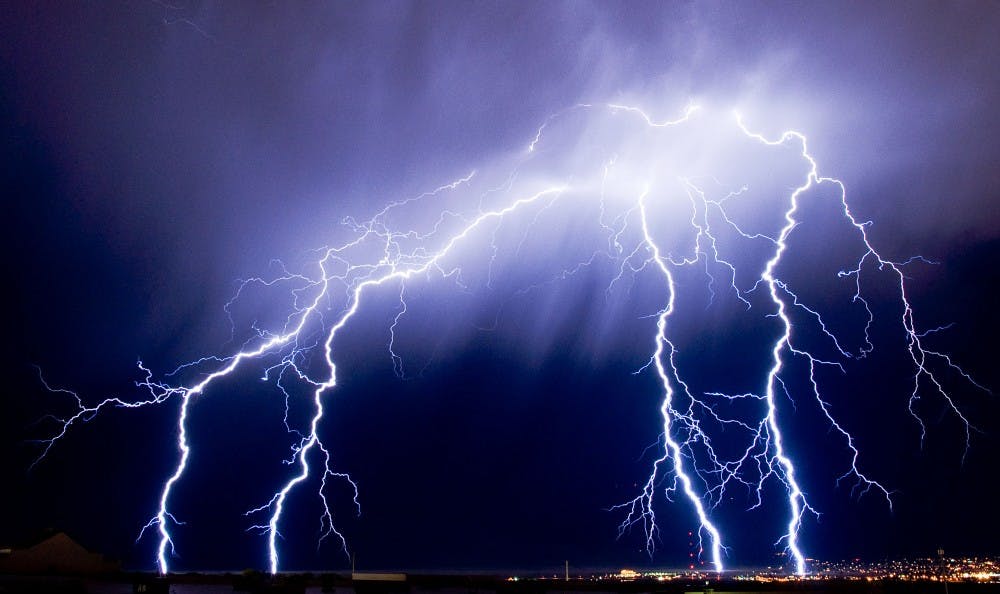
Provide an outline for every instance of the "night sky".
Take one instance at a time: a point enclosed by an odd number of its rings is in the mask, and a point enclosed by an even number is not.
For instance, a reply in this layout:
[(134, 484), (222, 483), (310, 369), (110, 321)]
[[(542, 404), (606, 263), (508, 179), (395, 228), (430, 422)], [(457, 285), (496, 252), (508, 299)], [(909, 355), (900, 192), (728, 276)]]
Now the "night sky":
[[(366, 220), (390, 202), (416, 196), (476, 171), (488, 188), (549, 117), (581, 103), (636, 105), (662, 120), (675, 118), (691, 100), (723, 112), (737, 106), (769, 138), (789, 128), (805, 132), (822, 173), (843, 180), (853, 212), (883, 255), (898, 262), (919, 254), (931, 261), (906, 267), (918, 330), (952, 325), (927, 337), (927, 348), (948, 353), (984, 387), (1000, 392), (995, 286), (1000, 286), (1000, 9), (996, 3), (555, 3), (328, 3), (303, 6), (165, 2), (69, 2), (13, 4), (0, 17), (0, 109), (6, 326), (1, 441), (0, 545), (30, 543), (49, 530), (64, 530), (87, 547), (121, 558), (127, 567), (155, 569), (155, 538), (134, 539), (155, 511), (162, 482), (175, 468), (177, 399), (144, 410), (108, 410), (72, 430), (30, 471), (53, 427), (46, 414), (66, 415), (73, 401), (43, 388), (37, 367), (51, 385), (75, 390), (90, 404), (108, 395), (137, 399), (138, 359), (160, 379), (177, 366), (204, 356), (229, 354), (290, 312), (287, 292), (252, 291), (228, 308), (242, 278), (280, 276), (277, 260), (304, 271), (320, 249), (347, 240), (344, 217)], [(659, 430), (661, 389), (651, 373), (635, 374), (653, 350), (656, 282), (640, 276), (616, 308), (598, 305), (613, 269), (597, 266), (528, 295), (516, 291), (546, 274), (530, 266), (499, 269), (496, 291), (458, 290), (454, 282), (414, 286), (398, 339), (406, 379), (396, 377), (386, 344), (398, 303), (398, 286), (376, 294), (337, 346), (339, 378), (320, 430), (338, 471), (349, 472), (359, 485), (362, 514), (355, 515), (350, 487), (335, 481), (328, 491), (336, 521), (361, 569), (556, 568), (686, 565), (697, 520), (684, 500), (656, 503), (661, 538), (651, 558), (640, 527), (617, 537), (623, 513), (609, 509), (636, 496), (647, 478)], [(800, 536), (807, 555), (825, 559), (931, 554), (939, 545), (950, 552), (1000, 553), (995, 471), (1000, 448), (997, 397), (949, 376), (948, 389), (975, 429), (967, 452), (962, 425), (937, 400), (925, 399), (926, 438), (907, 410), (912, 366), (898, 325), (899, 305), (886, 284), (874, 286), (876, 352), (844, 374), (830, 373), (825, 395), (858, 442), (863, 470), (895, 492), (891, 511), (878, 495), (859, 496), (837, 480), (846, 459), (842, 441), (805, 401), (782, 400), (790, 445), (811, 504), (823, 515), (807, 519)], [(174, 493), (176, 570), (265, 568), (265, 541), (243, 512), (264, 503), (289, 476), (290, 439), (282, 423), (284, 399), (256, 364), (206, 394), (190, 409), (194, 461)], [(676, 329), (685, 368), (699, 387), (735, 384), (761, 363), (766, 308), (736, 325), (696, 291)], [(718, 511), (735, 566), (773, 562), (785, 510), (779, 497), (750, 513), (745, 493), (737, 491)], [(282, 523), (284, 569), (345, 569), (351, 562), (332, 539), (317, 548), (319, 500), (311, 487), (297, 492)], [(594, 143), (575, 112), (553, 124), (555, 141)], [(826, 289), (809, 279), (826, 269), (805, 259), (786, 271), (820, 301)], [(808, 257), (841, 254), (818, 226), (802, 228)], [(441, 210), (420, 203), (397, 226), (433, 221)], [(308, 407), (291, 406), (290, 423), (307, 423)], [(850, 311), (832, 306), (831, 319), (849, 322)], [(771, 180), (787, 194), (802, 180)], [(575, 244), (554, 239), (535, 255)], [(448, 198), (473, 207), (480, 194)]]

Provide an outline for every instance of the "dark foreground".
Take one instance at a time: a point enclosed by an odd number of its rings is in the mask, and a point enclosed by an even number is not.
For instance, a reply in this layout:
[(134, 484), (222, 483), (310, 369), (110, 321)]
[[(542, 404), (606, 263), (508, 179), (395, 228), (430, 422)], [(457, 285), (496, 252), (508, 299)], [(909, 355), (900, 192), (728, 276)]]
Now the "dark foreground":
[(47, 594), (83, 594), (90, 593), (113, 594), (205, 594), (228, 593), (269, 594), (364, 594), (375, 593), (398, 594), (514, 594), (625, 593), (702, 594), (797, 592), (816, 594), (851, 593), (892, 594), (952, 594), (1000, 592), (1000, 583), (878, 580), (874, 581), (842, 580), (764, 582), (720, 579), (678, 579), (667, 581), (651, 579), (622, 580), (608, 579), (522, 579), (515, 581), (505, 577), (457, 575), (409, 575), (393, 574), (361, 576), (353, 580), (350, 575), (327, 574), (291, 574), (272, 577), (259, 574), (180, 574), (164, 579), (152, 575), (123, 573), (96, 577), (70, 576), (28, 576), (0, 575), (0, 593)]

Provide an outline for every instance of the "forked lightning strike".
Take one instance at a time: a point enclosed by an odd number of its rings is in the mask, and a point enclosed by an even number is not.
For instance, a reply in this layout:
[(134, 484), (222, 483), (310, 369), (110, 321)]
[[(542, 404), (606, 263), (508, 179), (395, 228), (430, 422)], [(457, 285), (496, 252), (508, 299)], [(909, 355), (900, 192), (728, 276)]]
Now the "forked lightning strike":
[[(366, 296), (381, 289), (396, 292), (400, 306), (389, 328), (388, 351), (397, 375), (404, 376), (402, 357), (395, 350), (396, 332), (407, 311), (406, 285), (414, 279), (448, 279), (463, 286), (461, 258), (476, 254), (465, 243), (486, 240), (492, 246), (487, 287), (492, 281), (500, 225), (523, 225), (517, 255), (541, 216), (579, 201), (596, 199), (603, 245), (552, 277), (554, 283), (604, 260), (617, 270), (604, 295), (608, 299), (617, 283), (642, 274), (655, 274), (663, 283), (648, 362), (640, 371), (655, 370), (662, 390), (662, 449), (640, 493), (632, 500), (614, 507), (626, 513), (619, 532), (641, 525), (651, 555), (659, 534), (655, 508), (661, 485), (668, 499), (679, 493), (697, 516), (700, 552), (718, 572), (724, 570), (725, 538), (713, 516), (728, 490), (745, 489), (753, 507), (764, 505), (765, 486), (773, 482), (783, 487), (788, 518), (775, 543), (788, 553), (799, 575), (807, 571), (799, 536), (805, 514), (816, 514), (796, 474), (796, 458), (782, 435), (783, 395), (791, 398), (786, 379), (793, 363), (804, 362), (813, 400), (849, 453), (841, 479), (853, 480), (852, 492), (878, 491), (891, 506), (891, 490), (862, 472), (855, 438), (838, 421), (821, 392), (817, 370), (824, 367), (844, 369), (843, 361), (864, 358), (874, 347), (869, 333), (875, 317), (862, 289), (862, 276), (870, 272), (889, 273), (897, 286), (903, 332), (914, 370), (908, 410), (927, 431), (915, 405), (927, 391), (937, 395), (964, 425), (968, 444), (971, 425), (945, 387), (944, 371), (985, 390), (945, 354), (924, 347), (925, 337), (939, 329), (919, 331), (907, 293), (903, 263), (885, 260), (870, 243), (866, 223), (857, 221), (849, 208), (841, 181), (820, 176), (804, 135), (790, 131), (773, 140), (750, 130), (737, 115), (727, 124), (742, 142), (755, 143), (761, 151), (794, 150), (807, 171), (783, 202), (781, 228), (749, 231), (728, 208), (748, 190), (744, 184), (715, 196), (697, 175), (664, 174), (670, 164), (653, 150), (638, 152), (641, 166), (631, 169), (613, 145), (593, 170), (575, 171), (555, 182), (529, 181), (530, 190), (514, 189), (521, 167), (573, 149), (546, 145), (549, 128), (570, 112), (639, 128), (643, 135), (672, 135), (707, 115), (692, 105), (677, 119), (658, 122), (637, 106), (581, 104), (547, 118), (504, 183), (481, 194), (463, 209), (442, 207), (429, 229), (395, 229), (390, 220), (396, 210), (468, 190), (479, 171), (415, 197), (391, 203), (366, 221), (343, 220), (355, 238), (339, 246), (321, 250), (314, 273), (293, 273), (284, 268), (277, 278), (244, 280), (225, 310), (233, 321), (231, 308), (250, 285), (269, 287), (292, 284), (293, 305), (280, 331), (258, 330), (242, 350), (226, 357), (206, 357), (179, 367), (168, 378), (189, 368), (216, 366), (196, 383), (175, 386), (154, 377), (140, 362), (146, 397), (130, 401), (113, 396), (90, 406), (74, 392), (46, 387), (72, 396), (75, 408), (43, 443), (39, 461), (74, 427), (107, 409), (152, 406), (179, 397), (177, 465), (161, 489), (158, 509), (140, 533), (156, 528), (158, 570), (167, 574), (174, 551), (172, 529), (181, 522), (170, 512), (173, 492), (189, 465), (193, 438), (187, 425), (193, 402), (250, 361), (267, 361), (262, 380), (272, 380), (285, 398), (285, 426), (294, 440), (289, 465), (297, 469), (268, 501), (246, 513), (267, 519), (250, 527), (266, 535), (270, 572), (278, 572), (280, 527), (289, 496), (302, 484), (315, 481), (323, 508), (320, 541), (334, 535), (346, 552), (348, 543), (336, 528), (327, 490), (329, 479), (345, 480), (353, 489), (358, 513), (357, 487), (348, 474), (334, 470), (331, 453), (319, 437), (326, 395), (339, 383), (334, 344), (364, 305)], [(678, 272), (697, 266), (703, 269), (711, 298), (734, 298), (751, 314), (776, 320), (777, 330), (768, 367), (756, 389), (736, 395), (718, 391), (695, 393), (679, 364), (670, 326), (677, 313)], [(837, 188), (843, 219), (855, 230), (864, 253), (839, 276), (854, 281), (854, 300), (865, 312), (864, 343), (852, 352), (814, 306), (805, 303), (779, 273), (782, 263), (795, 256), (788, 240), (799, 224), (800, 204), (821, 184)], [(666, 177), (680, 184), (691, 209), (685, 232), (694, 235), (685, 255), (674, 256), (653, 213), (670, 197), (658, 184)], [(293, 397), (287, 381), (309, 387), (312, 413), (307, 427), (296, 429), (288, 416)], [(771, 256), (756, 265), (751, 286), (740, 286), (740, 245), (765, 245)], [(810, 325), (828, 342), (832, 357), (801, 345), (794, 328)], [(725, 437), (739, 454), (726, 456), (714, 442), (713, 425), (733, 429)], [(304, 361), (322, 345), (322, 372), (318, 377)], [(720, 413), (723, 404), (746, 403), (749, 414)], [(765, 289), (769, 306), (751, 305), (752, 293)], [(619, 173), (636, 186), (616, 188), (613, 177)], [(731, 247), (719, 233), (734, 237)], [(520, 293), (538, 289), (538, 284), (525, 287)], [(490, 208), (498, 196), (507, 198)]]

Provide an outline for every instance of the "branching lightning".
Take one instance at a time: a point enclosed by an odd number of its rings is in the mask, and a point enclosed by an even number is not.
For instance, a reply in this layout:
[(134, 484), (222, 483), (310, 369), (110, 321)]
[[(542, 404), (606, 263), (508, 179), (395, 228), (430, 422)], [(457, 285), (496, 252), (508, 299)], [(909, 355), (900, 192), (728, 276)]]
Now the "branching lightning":
[[(55, 420), (57, 429), (41, 442), (40, 461), (78, 425), (111, 408), (139, 408), (179, 400), (176, 467), (163, 484), (156, 513), (140, 531), (140, 538), (154, 527), (158, 538), (156, 561), (160, 573), (170, 572), (174, 546), (172, 530), (181, 523), (171, 512), (175, 486), (184, 479), (196, 438), (188, 425), (192, 402), (224, 387), (227, 377), (257, 360), (285, 399), (285, 426), (292, 438), (291, 475), (269, 500), (245, 513), (261, 519), (249, 527), (265, 535), (271, 573), (280, 570), (280, 529), (290, 496), (305, 484), (315, 484), (321, 502), (320, 541), (332, 536), (346, 552), (347, 540), (335, 527), (333, 503), (327, 500), (329, 480), (345, 480), (355, 493), (353, 504), (360, 514), (357, 486), (347, 473), (336, 470), (320, 432), (330, 392), (338, 385), (337, 342), (374, 293), (399, 295), (387, 347), (396, 374), (404, 377), (403, 359), (395, 347), (401, 321), (408, 315), (407, 285), (416, 280), (447, 280), (467, 289), (463, 260), (476, 257), (475, 242), (488, 244), (487, 287), (494, 283), (494, 264), (502, 257), (499, 236), (507, 229), (518, 230), (513, 254), (521, 259), (529, 235), (543, 233), (540, 218), (594, 200), (602, 244), (541, 283), (529, 283), (515, 292), (522, 295), (607, 261), (615, 272), (603, 297), (608, 300), (616, 287), (645, 274), (658, 278), (661, 286), (649, 346), (649, 362), (636, 373), (655, 372), (662, 391), (662, 441), (648, 478), (635, 498), (614, 507), (626, 514), (619, 531), (641, 525), (650, 554), (660, 536), (655, 508), (659, 496), (679, 497), (696, 515), (701, 554), (720, 572), (729, 549), (714, 514), (728, 491), (741, 488), (749, 494), (752, 509), (765, 504), (765, 487), (775, 484), (783, 489), (787, 521), (776, 537), (800, 575), (808, 570), (799, 537), (806, 514), (816, 514), (796, 473), (796, 456), (781, 429), (789, 404), (803, 394), (791, 394), (788, 378), (793, 365), (805, 370), (812, 399), (847, 452), (842, 480), (853, 481), (852, 493), (876, 492), (892, 505), (892, 490), (863, 472), (858, 442), (834, 414), (834, 408), (821, 389), (820, 369), (844, 370), (844, 362), (863, 358), (875, 348), (870, 334), (876, 313), (865, 295), (862, 277), (874, 274), (888, 275), (896, 286), (901, 326), (914, 370), (908, 408), (925, 435), (927, 429), (917, 407), (921, 398), (936, 395), (964, 426), (968, 443), (973, 427), (946, 387), (945, 373), (984, 389), (947, 355), (924, 346), (928, 336), (940, 328), (919, 330), (907, 291), (904, 262), (893, 262), (880, 255), (868, 238), (869, 223), (857, 221), (848, 204), (843, 183), (821, 175), (803, 134), (788, 131), (775, 140), (750, 130), (739, 117), (716, 117), (737, 140), (787, 160), (791, 150), (806, 173), (789, 194), (780, 198), (780, 227), (752, 229), (733, 212), (732, 205), (746, 198), (746, 184), (717, 191), (721, 184), (704, 182), (705, 172), (675, 172), (669, 157), (644, 148), (647, 141), (683, 143), (692, 123), (713, 117), (691, 105), (676, 119), (659, 122), (637, 106), (581, 104), (547, 118), (502, 183), (476, 195), (470, 191), (478, 171), (420, 195), (388, 204), (368, 220), (343, 219), (353, 239), (321, 250), (311, 272), (291, 272), (281, 264), (277, 277), (245, 279), (224, 309), (233, 323), (231, 307), (249, 287), (291, 287), (292, 306), (278, 330), (261, 329), (233, 355), (207, 357), (183, 365), (159, 380), (141, 363), (143, 397), (132, 401), (114, 396), (90, 405), (73, 391), (45, 387), (71, 396), (73, 411)], [(672, 329), (683, 288), (677, 277), (691, 268), (703, 272), (709, 300), (736, 299), (749, 316), (765, 317), (775, 323), (769, 363), (756, 386), (743, 393), (694, 390), (678, 360), (679, 347)], [(852, 349), (819, 309), (803, 300), (782, 273), (782, 265), (796, 256), (788, 241), (800, 223), (800, 206), (820, 186), (836, 189), (843, 219), (861, 244), (861, 256), (839, 275), (854, 284), (853, 305), (864, 311), (863, 341)], [(547, 138), (568, 114), (585, 114), (635, 137), (629, 147), (616, 141), (586, 170), (570, 169), (547, 180), (522, 173), (531, 165), (544, 170), (548, 158), (573, 150)], [(287, 412), (295, 397), (288, 385), (306, 386), (311, 396), (311, 416), (306, 427), (295, 427)], [(428, 227), (396, 228), (393, 213), (416, 206), (436, 214)], [(683, 237), (672, 237), (659, 212), (669, 203), (689, 211), (680, 221)], [(176, 386), (165, 381), (192, 369), (204, 371), (200, 381)], [(768, 257), (746, 263), (740, 252), (748, 246), (766, 249)], [(827, 343), (822, 350), (800, 337), (798, 328), (809, 328)], [(426, 204), (444, 196), (473, 196), (458, 206)], [(579, 131), (592, 144), (601, 144), (604, 128)], [(682, 189), (682, 201), (665, 189), (671, 182)], [(726, 448), (714, 428), (727, 429)], [(318, 355), (321, 365), (307, 363)]]

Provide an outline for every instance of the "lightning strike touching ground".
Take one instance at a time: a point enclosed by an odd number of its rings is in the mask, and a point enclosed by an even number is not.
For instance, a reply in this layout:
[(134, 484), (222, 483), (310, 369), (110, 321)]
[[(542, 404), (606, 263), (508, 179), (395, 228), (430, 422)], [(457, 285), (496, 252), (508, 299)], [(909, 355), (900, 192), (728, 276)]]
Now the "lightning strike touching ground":
[[(45, 387), (71, 396), (73, 408), (41, 443), (40, 461), (75, 428), (111, 408), (140, 408), (178, 400), (176, 465), (161, 487), (158, 509), (139, 534), (157, 528), (157, 569), (167, 574), (175, 551), (173, 532), (181, 522), (173, 515), (174, 489), (185, 476), (197, 438), (188, 425), (193, 401), (225, 388), (227, 378), (246, 366), (261, 365), (263, 381), (273, 382), (285, 400), (284, 424), (291, 441), (290, 475), (265, 503), (245, 513), (263, 519), (249, 527), (266, 537), (269, 572), (279, 572), (281, 530), (291, 495), (304, 486), (313, 485), (321, 502), (320, 542), (333, 535), (345, 553), (349, 543), (334, 525), (335, 502), (328, 500), (331, 481), (344, 481), (354, 492), (353, 506), (359, 514), (358, 488), (348, 473), (335, 469), (332, 453), (320, 439), (330, 393), (338, 384), (338, 338), (352, 330), (366, 304), (387, 293), (398, 304), (389, 327), (387, 350), (397, 376), (407, 378), (404, 357), (395, 343), (409, 314), (408, 287), (420, 283), (452, 284), (465, 293), (496, 290), (501, 278), (516, 285), (506, 300), (602, 267), (612, 271), (598, 300), (630, 299), (640, 277), (653, 279), (655, 311), (632, 311), (632, 316), (655, 321), (641, 344), (649, 360), (637, 373), (655, 372), (660, 387), (662, 442), (648, 478), (634, 499), (612, 507), (625, 513), (619, 534), (641, 525), (650, 555), (657, 543), (660, 523), (654, 510), (661, 494), (668, 500), (677, 495), (698, 523), (699, 551), (716, 571), (723, 571), (729, 553), (718, 517), (718, 507), (731, 491), (745, 491), (751, 510), (769, 504), (767, 490), (778, 486), (787, 520), (775, 534), (776, 545), (786, 551), (797, 574), (809, 571), (799, 536), (805, 516), (819, 513), (809, 502), (795, 464), (801, 462), (783, 430), (792, 405), (807, 398), (819, 410), (846, 452), (840, 479), (853, 481), (852, 493), (878, 492), (891, 507), (893, 491), (862, 471), (858, 441), (834, 415), (831, 397), (822, 393), (822, 370), (844, 371), (847, 362), (863, 359), (875, 349), (870, 330), (876, 319), (863, 278), (888, 276), (895, 288), (901, 328), (913, 369), (908, 410), (927, 434), (917, 403), (928, 395), (940, 398), (965, 429), (968, 444), (973, 427), (945, 386), (956, 379), (985, 390), (947, 355), (924, 346), (928, 336), (939, 329), (919, 329), (907, 291), (905, 263), (884, 259), (868, 239), (868, 224), (853, 217), (842, 182), (821, 175), (803, 134), (788, 131), (774, 141), (748, 128), (741, 119), (688, 106), (680, 117), (659, 121), (636, 106), (581, 104), (547, 118), (510, 167), (482, 168), (429, 192), (390, 203), (367, 220), (343, 219), (350, 240), (321, 250), (310, 270), (291, 272), (281, 263), (278, 276), (243, 280), (225, 310), (236, 332), (232, 308), (250, 288), (289, 292), (293, 303), (270, 328), (256, 326), (242, 348), (226, 356), (210, 356), (182, 365), (159, 380), (140, 362), (142, 399), (111, 397), (90, 405), (73, 391)], [(695, 389), (680, 357), (685, 345), (672, 329), (681, 308), (706, 308), (718, 302), (736, 304), (744, 316), (769, 323), (768, 362), (745, 390)], [(861, 312), (861, 328), (849, 328), (803, 297), (785, 268), (798, 257), (793, 244), (805, 201), (819, 201), (832, 189), (841, 220), (822, 222), (832, 228), (845, 227), (856, 256), (837, 278), (853, 285), (852, 311)], [(796, 171), (794, 182), (777, 181), (732, 167), (725, 151), (740, 151)], [(566, 243), (542, 241), (570, 220), (589, 224), (584, 250), (567, 254), (557, 252)], [(308, 390), (311, 414), (304, 427), (289, 418), (298, 387)], [(792, 388), (804, 373), (806, 390)], [(186, 382), (173, 379), (193, 374), (201, 379)], [(411, 215), (433, 213), (426, 222)], [(759, 201), (749, 212), (745, 203)]]

